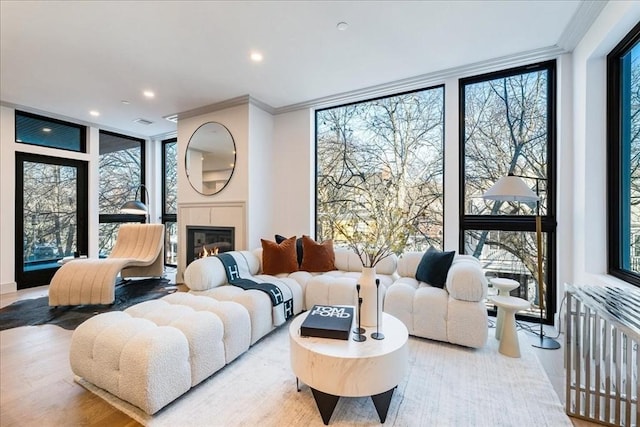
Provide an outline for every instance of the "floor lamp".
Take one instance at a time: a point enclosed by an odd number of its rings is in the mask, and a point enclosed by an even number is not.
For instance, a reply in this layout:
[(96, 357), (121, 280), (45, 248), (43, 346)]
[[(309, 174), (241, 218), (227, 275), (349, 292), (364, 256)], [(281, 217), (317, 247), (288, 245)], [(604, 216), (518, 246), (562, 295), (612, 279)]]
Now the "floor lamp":
[(545, 349), (556, 349), (560, 348), (560, 344), (555, 340), (544, 335), (543, 327), (544, 295), (544, 290), (542, 266), (542, 231), (540, 209), (540, 197), (528, 187), (521, 177), (510, 174), (508, 176), (500, 178), (491, 188), (484, 193), (482, 197), (489, 200), (500, 201), (536, 202), (536, 235), (537, 257), (537, 273), (538, 295), (540, 314), (540, 330), (538, 340), (532, 344), (535, 347)]
[(143, 189), (146, 197), (146, 201), (149, 202), (149, 195), (145, 185), (142, 183), (136, 191), (134, 200), (128, 201), (121, 207), (120, 211), (126, 214), (141, 215), (145, 215), (145, 222), (150, 222), (147, 221), (148, 215), (148, 208), (146, 204), (138, 200), (139, 192), (140, 189)]

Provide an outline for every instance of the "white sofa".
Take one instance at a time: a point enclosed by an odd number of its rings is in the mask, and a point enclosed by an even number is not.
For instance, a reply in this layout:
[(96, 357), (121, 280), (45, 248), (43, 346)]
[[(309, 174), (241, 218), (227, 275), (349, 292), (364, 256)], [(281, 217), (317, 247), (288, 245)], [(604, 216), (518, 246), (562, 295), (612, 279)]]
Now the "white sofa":
[(439, 288), (416, 280), (416, 271), (424, 253), (419, 252), (404, 253), (399, 259), (397, 272), (400, 277), (388, 288), (384, 302), (384, 311), (401, 320), (407, 327), (410, 335), (448, 342), (468, 347), (479, 348), (485, 345), (488, 334), (488, 320), (487, 311), (484, 301), (487, 295), (488, 284), (478, 260), (470, 255), (456, 255), (448, 272), (445, 287)]
[[(262, 247), (251, 251), (238, 251), (247, 262), (249, 271), (256, 282), (270, 282), (277, 281), (285, 283), (291, 290), (294, 298), (294, 313), (297, 314), (312, 307), (316, 304), (332, 305), (336, 304), (355, 305), (357, 301), (356, 284), (362, 270), (362, 264), (358, 256), (351, 249), (334, 248), (336, 270), (321, 273), (302, 271), (271, 276), (262, 274)], [(264, 292), (252, 290), (245, 291), (240, 288), (228, 285), (226, 273), (220, 260), (215, 257), (206, 257), (194, 261), (185, 268), (184, 279), (192, 294), (212, 297), (218, 300), (238, 302), (247, 308), (251, 318), (252, 334), (252, 344), (278, 326), (271, 314), (271, 301)], [(397, 256), (391, 255), (376, 265), (376, 276), (380, 279), (382, 296), (386, 290), (398, 277), (395, 272), (397, 267)]]

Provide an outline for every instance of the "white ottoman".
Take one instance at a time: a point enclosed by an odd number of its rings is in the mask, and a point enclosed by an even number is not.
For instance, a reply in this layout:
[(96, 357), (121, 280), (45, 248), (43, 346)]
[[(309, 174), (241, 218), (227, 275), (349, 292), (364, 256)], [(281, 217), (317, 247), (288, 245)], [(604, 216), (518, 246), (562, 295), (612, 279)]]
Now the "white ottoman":
[(220, 302), (213, 299), (188, 295), (173, 294), (158, 300), (149, 301), (135, 305), (122, 312), (113, 312), (97, 315), (82, 323), (73, 333), (70, 352), (71, 367), (74, 374), (150, 414), (154, 413), (224, 366), (240, 354), (248, 349), (251, 335), (249, 316), (241, 305), (231, 302)]

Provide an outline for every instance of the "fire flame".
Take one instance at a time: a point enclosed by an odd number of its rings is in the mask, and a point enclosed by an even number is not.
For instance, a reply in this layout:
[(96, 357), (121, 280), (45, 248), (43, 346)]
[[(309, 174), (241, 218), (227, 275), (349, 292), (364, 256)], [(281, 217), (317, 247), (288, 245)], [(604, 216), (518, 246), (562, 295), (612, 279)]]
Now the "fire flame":
[(202, 250), (199, 254), (199, 257), (202, 258), (210, 256), (217, 255), (219, 250), (218, 247), (214, 247), (213, 249), (209, 250), (203, 245)]

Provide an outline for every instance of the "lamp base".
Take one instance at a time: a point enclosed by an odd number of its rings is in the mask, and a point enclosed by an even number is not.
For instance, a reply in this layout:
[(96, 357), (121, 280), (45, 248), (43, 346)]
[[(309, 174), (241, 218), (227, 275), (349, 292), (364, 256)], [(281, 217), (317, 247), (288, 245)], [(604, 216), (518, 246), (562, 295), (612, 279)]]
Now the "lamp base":
[(543, 336), (536, 336), (535, 340), (532, 345), (532, 346), (537, 348), (553, 350), (555, 349), (559, 349), (561, 346), (559, 342), (551, 338)]

